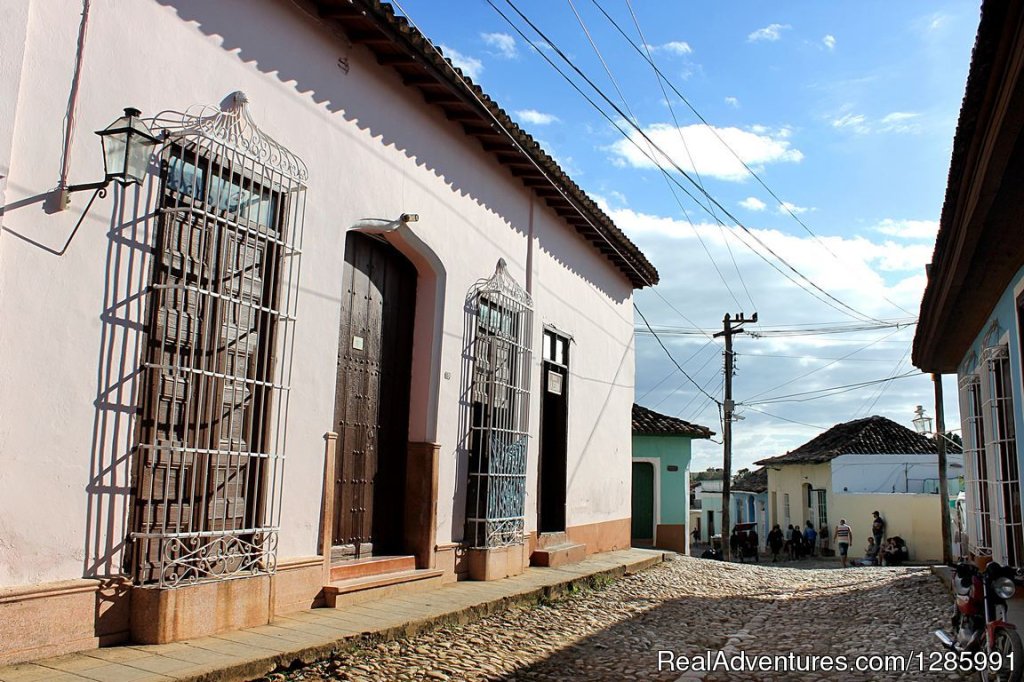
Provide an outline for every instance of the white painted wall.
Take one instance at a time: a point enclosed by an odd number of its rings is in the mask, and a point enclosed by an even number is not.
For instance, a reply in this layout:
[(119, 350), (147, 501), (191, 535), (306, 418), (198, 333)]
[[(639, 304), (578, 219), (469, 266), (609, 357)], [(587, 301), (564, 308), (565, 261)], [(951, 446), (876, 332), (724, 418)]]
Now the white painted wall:
[[(125, 106), (137, 106), (146, 114), (218, 102), (235, 89), (247, 93), (256, 123), (306, 161), (310, 174), (279, 556), (315, 554), (323, 468), (323, 434), (332, 424), (345, 232), (355, 221), (416, 212), (421, 220), (393, 240), (424, 270), (431, 259), (443, 263), (444, 273), (421, 272), (414, 353), (414, 403), (409, 438), (441, 442), (438, 543), (461, 539), (464, 507), (457, 449), (464, 299), (474, 281), (490, 275), (499, 256), (506, 258), (511, 275), (525, 284), (532, 206), (536, 348), (545, 322), (573, 334), (570, 392), (569, 525), (629, 517), (630, 415), (634, 378), (631, 288), (626, 279), (450, 121), (360, 48), (350, 48), (288, 2), (173, 0), (138, 1), (93, 0), (72, 153), (70, 182), (89, 182), (103, 175), (99, 141), (92, 132), (110, 123)], [(14, 131), (5, 201), (7, 206), (0, 243), (0, 404), (0, 586), (119, 573), (129, 492), (128, 471), (144, 301), (156, 184), (150, 183), (98, 200), (65, 256), (54, 256), (80, 216), (86, 197), (76, 194), (71, 210), (47, 216), (38, 203), (17, 204), (55, 187), (81, 10), (77, 3), (34, 0), (26, 3), (28, 32), (15, 117), (0, 107), (0, 153), (6, 126)], [(535, 514), (536, 439), (531, 442), (528, 515)], [(446, 295), (435, 311), (429, 304), (439, 287)], [(336, 66), (339, 56), (350, 59), (347, 75)], [(532, 430), (536, 433), (539, 400), (533, 400)], [(437, 334), (425, 327), (435, 320), (444, 322)]]
[[(835, 493), (929, 493), (937, 489), (938, 473), (937, 454), (880, 454), (876, 455), (850, 454), (838, 456), (831, 461), (832, 488)], [(964, 475), (962, 454), (948, 454), (947, 459), (947, 479), (952, 482), (949, 489), (952, 496), (959, 490), (958, 479)]]

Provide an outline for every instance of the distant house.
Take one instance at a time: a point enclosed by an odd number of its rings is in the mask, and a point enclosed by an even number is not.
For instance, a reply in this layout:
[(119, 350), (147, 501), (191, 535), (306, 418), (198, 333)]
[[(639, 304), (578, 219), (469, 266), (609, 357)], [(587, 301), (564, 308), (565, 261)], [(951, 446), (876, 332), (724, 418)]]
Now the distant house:
[(689, 511), (689, 468), (691, 457), (691, 441), (696, 438), (709, 438), (715, 434), (706, 427), (668, 416), (634, 404), (632, 410), (632, 514), (631, 533), (633, 545), (652, 545), (685, 553), (689, 552), (689, 532), (687, 526)]
[(756, 530), (762, 543), (769, 529), (767, 509), (768, 472), (766, 467), (761, 467), (752, 471), (743, 471), (734, 476), (731, 488), (731, 519), (733, 523), (753, 522), (757, 524)]
[[(935, 559), (942, 557), (940, 513), (947, 508), (938, 498), (937, 446), (934, 440), (879, 415), (837, 425), (788, 453), (756, 462), (768, 470), (768, 515), (770, 524), (804, 526), (809, 519), (820, 534), (830, 538), (839, 519), (846, 519), (854, 532), (854, 546), (858, 552), (869, 534), (872, 512), (878, 510), (888, 523), (886, 536), (899, 535), (907, 540), (911, 558), (916, 560)], [(963, 472), (963, 456), (957, 451), (949, 453), (948, 473), (950, 494), (956, 495)]]
[(691, 487), (691, 509), (690, 518), (693, 529), (697, 531), (697, 537), (703, 544), (711, 541), (712, 537), (721, 534), (722, 487), (722, 478), (709, 478), (695, 482)]
[(1024, 241), (1021, 237), (1024, 178), (1024, 99), (1024, 34), (1019, 30), (1024, 19), (1024, 3), (987, 0), (982, 4), (981, 18), (954, 142), (946, 193), (913, 348), (913, 363), (926, 372), (957, 375), (966, 470), (967, 549), (972, 556), (990, 556), (1001, 564), (1024, 564), (1024, 524), (1020, 481), (1021, 455), (1024, 451), (1024, 396), (1022, 383), (1024, 304)]

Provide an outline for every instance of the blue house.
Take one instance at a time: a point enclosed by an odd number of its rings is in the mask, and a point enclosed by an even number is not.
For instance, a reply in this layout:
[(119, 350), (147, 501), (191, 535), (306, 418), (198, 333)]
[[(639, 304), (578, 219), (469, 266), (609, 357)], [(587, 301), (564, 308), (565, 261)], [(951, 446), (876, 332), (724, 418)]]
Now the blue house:
[(689, 535), (687, 524), (690, 509), (689, 472), (691, 453), (691, 441), (695, 438), (709, 438), (715, 434), (706, 427), (668, 416), (634, 404), (632, 410), (632, 504), (631, 541), (634, 546), (652, 546), (687, 553), (689, 549)]
[(1018, 566), (1024, 563), (1020, 474), (1020, 456), (1024, 449), (1021, 337), (1024, 324), (1024, 73), (1023, 2), (985, 0), (952, 152), (948, 184), (913, 348), (913, 363), (924, 371), (957, 376), (963, 438), (967, 517), (966, 546), (970, 555)]

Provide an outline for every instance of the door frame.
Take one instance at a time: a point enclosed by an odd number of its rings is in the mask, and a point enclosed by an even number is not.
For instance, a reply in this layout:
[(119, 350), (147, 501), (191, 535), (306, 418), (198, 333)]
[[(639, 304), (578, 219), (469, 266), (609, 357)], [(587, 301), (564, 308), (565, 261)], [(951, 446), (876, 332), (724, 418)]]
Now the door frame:
[[(342, 480), (355, 472), (345, 472), (346, 448), (346, 433), (340, 431), (338, 419), (343, 416), (350, 425), (364, 416), (367, 423), (353, 425), (365, 431), (362, 448), (366, 449), (372, 445), (373, 463), (363, 474), (371, 474), (376, 484), (362, 492), (370, 496), (361, 512), (369, 517), (367, 529), (372, 539), (370, 555), (381, 551), (407, 550), (408, 539), (405, 527), (406, 507), (423, 503), (418, 499), (410, 499), (408, 479), (410, 464), (409, 413), (413, 399), (413, 339), (415, 335), (419, 277), (415, 264), (403, 253), (380, 235), (348, 231), (345, 236), (345, 248), (341, 264), (342, 280), (333, 419), (332, 429), (339, 429), (336, 445), (329, 539), (331, 548), (348, 546), (347, 537), (339, 537), (347, 523), (344, 518)], [(386, 275), (379, 283), (380, 310), (359, 321), (365, 323), (380, 336), (375, 343), (367, 336), (368, 350), (377, 346), (375, 380), (367, 376), (365, 388), (351, 386), (351, 376), (342, 379), (343, 365), (353, 359), (349, 337), (353, 337), (352, 321), (359, 316), (345, 306), (355, 305), (347, 293), (351, 281), (362, 278), (369, 288), (353, 287), (352, 294), (357, 298), (379, 289), (372, 274), (375, 262)], [(351, 397), (368, 388), (375, 381), (376, 387), (368, 390), (364, 399), (376, 395), (376, 416), (338, 407), (350, 403)], [(401, 513), (382, 527), (381, 523), (387, 515), (377, 518), (383, 500), (377, 495), (400, 499)], [(405, 415), (390, 421), (381, 419), (381, 404), (390, 398), (404, 402)], [(372, 268), (364, 273), (358, 261), (360, 252)], [(404, 438), (394, 440), (391, 435), (400, 427), (404, 430)], [(355, 558), (360, 558), (362, 541), (354, 544)], [(392, 469), (385, 479), (377, 480), (381, 469)], [(389, 387), (396, 389), (393, 396), (386, 396)], [(390, 361), (392, 367), (387, 371), (384, 365)], [(341, 390), (343, 380), (346, 390), (343, 396)], [(382, 489), (380, 481), (390, 481)], [(401, 338), (407, 330), (409, 339)]]
[(654, 489), (653, 494), (654, 511), (653, 518), (654, 529), (652, 529), (655, 546), (657, 546), (657, 529), (661, 522), (661, 485), (660, 458), (652, 457), (631, 457), (631, 468), (633, 463), (648, 463), (652, 465), (654, 473), (653, 482)]

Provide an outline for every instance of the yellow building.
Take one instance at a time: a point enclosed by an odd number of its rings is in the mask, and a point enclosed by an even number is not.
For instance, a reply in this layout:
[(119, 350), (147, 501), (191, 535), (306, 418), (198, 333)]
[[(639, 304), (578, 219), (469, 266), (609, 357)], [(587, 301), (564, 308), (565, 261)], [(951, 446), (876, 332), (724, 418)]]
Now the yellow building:
[[(859, 557), (871, 531), (872, 511), (878, 511), (887, 524), (885, 537), (900, 536), (907, 542), (911, 561), (930, 561), (942, 558), (941, 513), (949, 508), (938, 496), (938, 467), (935, 441), (883, 417), (874, 416), (837, 425), (788, 453), (756, 462), (768, 469), (768, 513), (770, 525), (779, 524), (784, 530), (791, 524), (802, 528), (811, 521), (825, 545), (830, 548), (836, 524), (844, 518), (855, 535), (850, 557)], [(959, 491), (963, 473), (963, 459), (958, 450), (948, 454), (949, 491), (953, 496)]]

